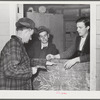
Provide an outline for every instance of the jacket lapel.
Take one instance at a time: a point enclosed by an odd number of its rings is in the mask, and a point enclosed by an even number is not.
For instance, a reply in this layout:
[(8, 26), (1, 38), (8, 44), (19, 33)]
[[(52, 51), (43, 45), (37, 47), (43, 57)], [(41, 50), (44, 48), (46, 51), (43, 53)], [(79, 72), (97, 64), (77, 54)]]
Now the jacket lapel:
[(88, 40), (89, 36), (89, 33), (86, 38), (85, 42), (83, 46), (82, 51), (84, 51), (85, 46), (88, 45), (88, 43), (87, 45), (89, 38)]
[(79, 50), (79, 48), (81, 37), (79, 36), (78, 35), (76, 44), (77, 50)]

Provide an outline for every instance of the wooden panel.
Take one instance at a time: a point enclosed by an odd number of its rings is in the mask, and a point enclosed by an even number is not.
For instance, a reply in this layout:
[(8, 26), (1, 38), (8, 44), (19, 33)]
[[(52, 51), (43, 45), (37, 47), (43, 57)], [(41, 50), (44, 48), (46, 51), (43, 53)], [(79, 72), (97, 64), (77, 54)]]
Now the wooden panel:
[(65, 40), (64, 42), (65, 38), (65, 33), (63, 31), (63, 15), (56, 15), (58, 14), (51, 16), (49, 20), (50, 20), (49, 25), (50, 23), (50, 27), (51, 35), (52, 33), (54, 37), (53, 38), (53, 42), (59, 50), (61, 52), (65, 51), (64, 50), (64, 46)]
[(76, 22), (74, 21), (66, 21), (65, 26), (66, 30), (65, 28), (66, 32), (76, 32)]
[(100, 92), (100, 63), (97, 63), (96, 70), (96, 90), (99, 90)]
[(81, 16), (90, 16), (90, 8), (84, 8), (82, 9), (81, 10)]
[(96, 30), (97, 34), (100, 34), (100, 20), (97, 20), (96, 25)]
[(96, 48), (100, 48), (100, 35), (96, 35)]
[(100, 62), (100, 49), (96, 49), (96, 62)]
[(100, 19), (100, 5), (97, 5), (97, 10), (96, 14), (98, 15), (96, 15), (97, 19)]
[(99, 76), (100, 76), (100, 62), (96, 64), (96, 75)]
[[(27, 17), (31, 19), (35, 22), (36, 27), (43, 26), (47, 26), (45, 27), (49, 28), (49, 20), (50, 14), (46, 14), (34, 13), (27, 12)], [(46, 17), (45, 18), (45, 16), (46, 16)]]
[(100, 76), (98, 77), (96, 77), (96, 90), (100, 91)]
[(100, 32), (100, 5), (97, 5), (97, 13), (96, 11), (97, 17), (97, 24), (96, 31), (98, 35), (96, 37), (96, 42), (97, 40), (96, 45), (97, 46), (96, 53), (96, 62), (97, 60), (96, 67), (96, 90), (100, 90), (100, 48), (99, 50), (100, 46), (100, 34), (99, 36)]
[(64, 9), (63, 13), (64, 15), (64, 19), (67, 20), (76, 20), (77, 18), (78, 16), (79, 18), (79, 9)]

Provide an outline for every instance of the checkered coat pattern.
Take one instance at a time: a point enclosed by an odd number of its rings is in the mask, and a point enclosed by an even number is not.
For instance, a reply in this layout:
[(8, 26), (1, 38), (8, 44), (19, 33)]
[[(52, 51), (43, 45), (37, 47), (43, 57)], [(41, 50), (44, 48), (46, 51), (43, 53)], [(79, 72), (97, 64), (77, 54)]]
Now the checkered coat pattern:
[(22, 41), (16, 36), (12, 36), (10, 40), (8, 41), (4, 47), (1, 52), (0, 59), (0, 90), (30, 90), (32, 89), (31, 82), (32, 70), (30, 66), (30, 61), (28, 56), (23, 45)]

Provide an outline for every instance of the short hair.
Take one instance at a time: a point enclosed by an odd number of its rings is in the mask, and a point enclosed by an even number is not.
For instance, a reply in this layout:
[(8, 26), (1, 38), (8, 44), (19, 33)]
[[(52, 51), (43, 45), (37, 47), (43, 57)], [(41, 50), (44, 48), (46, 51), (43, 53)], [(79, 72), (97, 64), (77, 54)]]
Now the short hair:
[(80, 18), (76, 20), (76, 23), (80, 22), (84, 22), (84, 23), (86, 27), (89, 26), (90, 26), (90, 18), (88, 17), (80, 17)]

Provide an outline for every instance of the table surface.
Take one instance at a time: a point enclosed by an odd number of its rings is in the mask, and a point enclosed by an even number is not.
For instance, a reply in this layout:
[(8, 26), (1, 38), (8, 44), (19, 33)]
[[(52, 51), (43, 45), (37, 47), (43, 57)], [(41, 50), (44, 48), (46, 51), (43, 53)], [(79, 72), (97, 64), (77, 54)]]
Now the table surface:
[(71, 91), (76, 90), (80, 91), (83, 90), (90, 90), (90, 83), (89, 85), (90, 81), (89, 83), (90, 79), (90, 74), (89, 72), (90, 68), (90, 64), (89, 62), (81, 63), (76, 63), (74, 66), (67, 70), (65, 70), (63, 66), (64, 66), (64, 64), (67, 60), (62, 59), (64, 60), (59, 59), (61, 60), (53, 60), (53, 62), (57, 63), (57, 65), (49, 66), (47, 66), (47, 70), (40, 70), (37, 76), (37, 77), (34, 78), (33, 82), (33, 86), (35, 90), (73, 90)]

